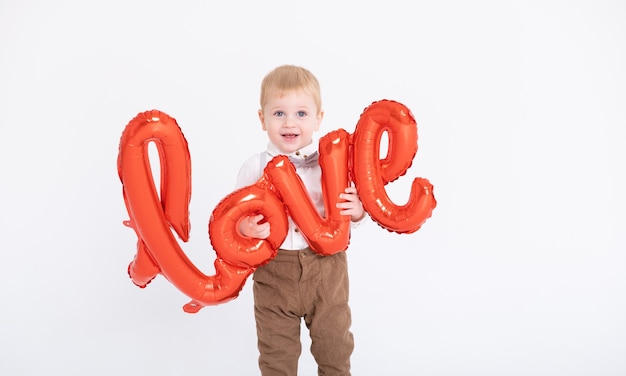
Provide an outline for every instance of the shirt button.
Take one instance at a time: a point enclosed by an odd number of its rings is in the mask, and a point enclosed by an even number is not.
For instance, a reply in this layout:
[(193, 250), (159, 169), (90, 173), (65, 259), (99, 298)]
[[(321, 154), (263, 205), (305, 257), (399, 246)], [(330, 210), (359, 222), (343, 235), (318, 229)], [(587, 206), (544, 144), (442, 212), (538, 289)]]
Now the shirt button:
[(299, 231), (299, 229), (297, 228), (294, 230), (297, 234)]
[(301, 154), (299, 153), (301, 152), (297, 151), (296, 150), (295, 155), (299, 156)]

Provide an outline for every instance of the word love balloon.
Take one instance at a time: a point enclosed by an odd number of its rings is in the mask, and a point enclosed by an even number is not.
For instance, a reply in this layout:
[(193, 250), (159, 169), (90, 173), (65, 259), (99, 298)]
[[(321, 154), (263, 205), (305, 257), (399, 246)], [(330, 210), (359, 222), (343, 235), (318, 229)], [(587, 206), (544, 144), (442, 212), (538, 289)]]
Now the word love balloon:
[[(213, 211), (209, 223), (209, 238), (217, 256), (214, 263), (215, 275), (205, 275), (186, 256), (173, 232), (185, 243), (190, 238), (189, 207), (191, 195), (191, 163), (186, 139), (176, 121), (164, 113), (154, 110), (141, 113), (129, 122), (121, 137), (118, 159), (118, 171), (123, 187), (123, 196), (130, 219), (123, 224), (134, 229), (138, 238), (136, 255), (128, 267), (129, 276), (135, 285), (144, 288), (160, 273), (192, 300), (183, 307), (186, 312), (195, 313), (205, 306), (227, 302), (237, 297), (249, 275), (258, 267), (270, 261), (286, 237), (289, 213), (312, 249), (325, 256), (346, 250), (350, 239), (350, 217), (340, 214), (336, 207), (340, 193), (353, 182), (365, 210), (379, 226), (396, 233), (413, 233), (430, 217), (436, 205), (432, 186), (426, 178), (415, 178), (406, 205), (396, 205), (388, 196), (384, 186), (406, 174), (417, 151), (417, 125), (409, 109), (395, 101), (383, 100), (373, 103), (363, 111), (352, 135), (342, 129), (333, 131), (321, 138), (319, 144), (319, 159), (325, 208), (323, 217), (318, 213), (294, 167), (286, 156), (277, 156), (268, 162), (261, 177), (255, 184), (236, 190), (221, 200)], [(261, 213), (271, 225), (271, 235), (266, 239), (252, 239), (239, 234), (238, 224), (244, 217)], [(159, 152), (161, 177), (160, 197), (154, 184), (147, 148), (152, 141)], [(381, 160), (381, 140), (385, 133), (388, 139), (387, 155)]]

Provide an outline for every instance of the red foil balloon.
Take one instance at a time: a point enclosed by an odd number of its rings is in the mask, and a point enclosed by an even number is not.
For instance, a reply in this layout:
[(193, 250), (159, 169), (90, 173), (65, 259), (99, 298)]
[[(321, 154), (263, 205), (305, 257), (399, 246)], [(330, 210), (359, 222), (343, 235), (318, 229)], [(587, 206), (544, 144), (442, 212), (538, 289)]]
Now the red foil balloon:
[[(233, 265), (250, 268), (254, 268), (266, 263), (274, 256), (287, 235), (288, 229), (288, 221), (283, 204), (268, 186), (267, 173), (254, 185), (242, 188), (224, 198), (213, 211), (209, 224), (209, 234), (212, 245), (223, 259)], [(256, 239), (243, 236), (238, 229), (239, 223), (244, 217), (262, 214), (265, 220), (271, 224), (271, 235), (266, 239)]]
[[(121, 137), (118, 161), (118, 172), (123, 185), (123, 195), (130, 218), (125, 224), (133, 228), (138, 236), (137, 254), (128, 267), (129, 276), (136, 285), (144, 287), (160, 273), (180, 290), (193, 300), (183, 307), (186, 312), (193, 313), (205, 306), (226, 302), (237, 297), (247, 278), (254, 271), (252, 263), (269, 258), (276, 244), (263, 247), (257, 245), (241, 252), (249, 254), (259, 253), (259, 257), (253, 257), (236, 264), (229, 263), (220, 256), (220, 249), (215, 249), (218, 256), (214, 263), (216, 274), (208, 277), (194, 266), (180, 247), (170, 228), (174, 229), (182, 241), (187, 241), (189, 236), (188, 208), (191, 189), (191, 169), (187, 143), (175, 120), (162, 112), (154, 110), (139, 114), (127, 125)], [(159, 152), (161, 167), (161, 200), (157, 195), (148, 158), (148, 145), (154, 141)], [(271, 226), (277, 229), (286, 226), (279, 220)], [(260, 209), (264, 211), (281, 209), (282, 203), (278, 208)], [(221, 205), (216, 210), (224, 210)]]
[[(143, 288), (160, 273), (192, 300), (183, 307), (186, 312), (195, 313), (205, 306), (227, 302), (237, 297), (247, 278), (257, 267), (270, 261), (285, 238), (288, 230), (288, 212), (313, 250), (322, 255), (330, 255), (346, 250), (350, 239), (350, 217), (341, 215), (336, 207), (340, 195), (349, 185), (352, 177), (366, 212), (381, 226), (390, 231), (405, 233), (417, 231), (436, 206), (431, 184), (424, 178), (414, 178), (408, 203), (402, 206), (393, 204), (383, 186), (406, 173), (417, 151), (417, 125), (409, 110), (400, 103), (384, 100), (372, 104), (363, 112), (352, 136), (342, 129), (331, 132), (320, 139), (319, 147), (324, 211), (323, 216), (318, 213), (294, 167), (286, 156), (275, 156), (266, 166), (262, 177), (255, 184), (239, 189), (228, 195), (213, 210), (209, 224), (209, 237), (217, 256), (214, 264), (216, 275), (206, 276), (188, 259), (171, 230), (184, 242), (188, 240), (190, 227), (188, 210), (191, 194), (191, 164), (186, 140), (174, 119), (156, 110), (141, 113), (128, 123), (121, 137), (118, 159), (118, 173), (123, 186), (123, 196), (130, 219), (123, 223), (134, 229), (138, 238), (136, 255), (128, 267), (128, 273), (134, 284)], [(265, 240), (247, 238), (238, 232), (239, 222), (245, 217), (261, 213), (270, 225), (272, 234)], [(148, 144), (153, 141), (159, 152), (161, 176), (160, 199), (154, 184), (148, 154)], [(380, 141), (386, 131), (389, 141), (387, 157), (380, 159)]]
[(287, 210), (312, 249), (317, 253), (324, 255), (331, 255), (346, 250), (348, 246), (350, 237), (350, 216), (341, 215), (336, 205), (339, 200), (339, 195), (349, 186), (348, 171), (349, 135), (345, 130), (341, 129), (332, 132), (321, 138), (319, 144), (319, 161), (322, 171), (322, 188), (325, 219), (318, 213), (293, 165), (286, 156), (275, 156), (266, 167), (266, 174), (285, 204)]
[[(389, 197), (384, 187), (387, 183), (395, 180), (406, 173), (417, 151), (417, 125), (409, 109), (402, 104), (391, 100), (382, 100), (371, 104), (361, 115), (353, 135), (353, 175), (359, 196), (365, 209), (374, 221), (388, 230), (400, 233), (411, 233), (417, 231), (432, 214), (432, 210), (436, 207), (432, 184), (425, 178), (414, 178), (409, 199), (405, 205), (396, 205)], [(387, 156), (380, 160), (380, 147), (382, 136), (386, 131), (388, 138)]]

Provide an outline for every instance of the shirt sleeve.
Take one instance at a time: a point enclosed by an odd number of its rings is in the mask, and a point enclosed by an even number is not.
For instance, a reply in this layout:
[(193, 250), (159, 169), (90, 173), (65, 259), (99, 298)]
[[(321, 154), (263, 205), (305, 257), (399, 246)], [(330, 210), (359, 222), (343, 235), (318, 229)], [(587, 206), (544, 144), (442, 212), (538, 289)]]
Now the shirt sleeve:
[(261, 176), (262, 172), (261, 163), (261, 153), (253, 154), (249, 159), (244, 162), (239, 171), (236, 182), (236, 189), (242, 188), (253, 184), (257, 182)]
[(366, 211), (364, 215), (360, 220), (356, 222), (350, 221), (351, 229), (353, 230), (358, 228), (361, 224), (371, 220), (368, 213)]

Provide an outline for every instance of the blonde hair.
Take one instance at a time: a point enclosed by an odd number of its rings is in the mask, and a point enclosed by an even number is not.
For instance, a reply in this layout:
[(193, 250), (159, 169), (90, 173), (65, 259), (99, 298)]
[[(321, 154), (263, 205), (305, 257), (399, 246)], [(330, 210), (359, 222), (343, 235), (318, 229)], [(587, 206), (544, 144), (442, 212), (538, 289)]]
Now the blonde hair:
[(321, 109), (321, 92), (319, 83), (316, 77), (308, 70), (302, 67), (291, 65), (283, 65), (277, 67), (268, 73), (264, 78), (261, 85), (260, 104), (262, 109), (270, 97), (277, 95), (281, 95), (288, 91), (301, 91), (312, 96), (319, 112)]

